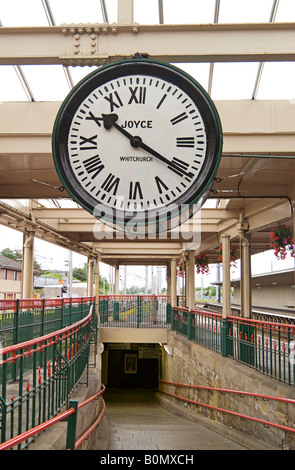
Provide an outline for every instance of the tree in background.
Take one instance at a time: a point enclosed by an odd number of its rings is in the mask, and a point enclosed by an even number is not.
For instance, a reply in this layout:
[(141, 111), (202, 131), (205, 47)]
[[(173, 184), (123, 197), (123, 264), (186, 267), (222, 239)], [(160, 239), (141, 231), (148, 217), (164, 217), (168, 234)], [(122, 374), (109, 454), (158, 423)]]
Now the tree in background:
[[(73, 268), (73, 279), (77, 280), (81, 282), (87, 282), (87, 263), (84, 263), (84, 264), (83, 268)], [(108, 281), (100, 276), (99, 277), (99, 294), (103, 295), (103, 281), (105, 285), (105, 294), (106, 296), (109, 292), (109, 285)]]

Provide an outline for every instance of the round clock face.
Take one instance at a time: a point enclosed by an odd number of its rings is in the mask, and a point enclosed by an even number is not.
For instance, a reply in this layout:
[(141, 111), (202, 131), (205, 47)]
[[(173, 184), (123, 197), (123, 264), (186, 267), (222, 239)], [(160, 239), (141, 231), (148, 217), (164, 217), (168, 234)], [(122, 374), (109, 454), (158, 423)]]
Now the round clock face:
[(133, 217), (146, 226), (153, 216), (171, 218), (185, 206), (192, 207), (210, 186), (218, 167), (221, 152), (222, 138), (220, 122), (215, 107), (199, 84), (175, 67), (147, 60), (130, 60), (103, 67), (84, 79), (65, 100), (56, 119), (53, 135), (53, 151), (56, 168), (65, 187), (77, 202), (94, 215), (104, 215), (106, 221), (128, 223)]

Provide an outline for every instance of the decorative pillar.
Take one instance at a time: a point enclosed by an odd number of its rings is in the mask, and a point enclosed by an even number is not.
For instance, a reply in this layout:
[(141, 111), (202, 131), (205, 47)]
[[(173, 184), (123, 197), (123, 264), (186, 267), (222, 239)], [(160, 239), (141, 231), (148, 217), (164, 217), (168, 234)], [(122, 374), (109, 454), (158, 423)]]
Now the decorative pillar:
[(99, 309), (99, 258), (98, 256), (95, 260), (94, 270), (94, 274), (95, 292), (95, 313), (98, 317)]
[(231, 296), (230, 273), (230, 235), (222, 235), (222, 253), (223, 275), (223, 304), (222, 317), (223, 315), (222, 324), (222, 356), (227, 356), (227, 317), (231, 312)]
[(241, 302), (241, 316), (245, 318), (250, 318), (252, 313), (252, 303), (251, 280), (251, 264), (250, 235), (246, 236), (245, 232), (248, 228), (248, 225), (244, 218), (244, 210), (242, 210), (239, 215), (238, 230), (240, 242), (240, 280)]
[[(293, 276), (292, 295), (293, 304), (295, 304), (295, 260), (294, 258), (294, 262), (293, 269), (294, 269)], [(293, 217), (293, 236), (295, 236), (295, 201), (292, 201)]]
[(171, 258), (171, 307), (173, 308), (177, 306), (177, 261), (174, 257), (172, 260)]
[(33, 293), (34, 285), (33, 280), (34, 260), (33, 256), (34, 248), (34, 232), (25, 232), (23, 236), (23, 247), (22, 270), (22, 298), (33, 298)]
[(184, 257), (184, 279), (184, 287), (185, 285), (184, 294), (184, 305), (187, 309), (188, 307), (189, 289), (188, 274), (188, 262), (187, 257)]
[(167, 266), (167, 295), (169, 298), (171, 295), (171, 267)]
[(114, 293), (115, 295), (119, 295), (119, 265), (118, 265), (116, 266), (115, 267), (115, 289)]
[(231, 296), (230, 273), (230, 236), (225, 234), (222, 238), (222, 253), (223, 275), (223, 309), (222, 311), (224, 320), (231, 312)]
[(94, 261), (92, 257), (88, 257), (87, 272), (87, 296), (93, 296), (93, 288), (94, 278), (93, 280), (94, 274), (93, 268), (94, 266)]
[(186, 277), (186, 282), (188, 286), (187, 290), (188, 296), (187, 302), (187, 306), (190, 312), (195, 306), (195, 252), (191, 249), (188, 253), (188, 259)]
[(243, 234), (241, 237), (241, 277), (240, 275), (241, 281), (241, 309), (242, 317), (247, 318), (251, 318), (252, 310), (252, 303), (251, 280), (251, 261), (250, 246), (250, 242)]

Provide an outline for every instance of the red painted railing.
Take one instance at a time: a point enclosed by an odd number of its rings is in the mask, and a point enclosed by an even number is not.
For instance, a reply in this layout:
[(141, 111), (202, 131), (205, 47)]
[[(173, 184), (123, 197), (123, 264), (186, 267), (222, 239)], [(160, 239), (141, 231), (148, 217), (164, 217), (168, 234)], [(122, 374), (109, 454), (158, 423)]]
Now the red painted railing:
[[(20, 444), (30, 438), (35, 436), (59, 422), (66, 419), (75, 413), (75, 409), (72, 407), (67, 410), (61, 413), (47, 421), (25, 432), (18, 436), (7, 441), (0, 445), (0, 450), (8, 450)], [(97, 427), (103, 416), (105, 411), (105, 403), (102, 397), (103, 406), (101, 411), (99, 415), (95, 421), (80, 437), (75, 443), (75, 449), (79, 448), (83, 442), (83, 441), (87, 439), (93, 430)], [(87, 405), (98, 398), (103, 394), (106, 386), (102, 385), (102, 389), (97, 393), (91, 397), (79, 404), (78, 405), (78, 410)]]
[[(21, 434), (24, 428), (28, 434), (28, 422), (34, 429), (37, 422), (41, 432), (48, 419), (60, 412), (63, 405), (68, 403), (70, 394), (80, 380), (84, 372), (89, 366), (90, 343), (96, 339), (92, 336), (96, 334), (96, 323), (93, 311), (93, 304), (90, 304), (88, 316), (71, 325), (31, 340), (5, 347), (1, 351), (0, 363), (1, 383), (0, 407), (2, 412), (2, 425), (0, 429), (1, 442), (6, 441), (8, 432), (11, 439), (16, 438), (15, 431)], [(9, 379), (12, 375), (18, 377), (18, 389), (16, 397), (12, 396), (7, 402), (7, 394), (11, 393)], [(18, 413), (18, 430), (14, 429), (15, 425), (16, 413)], [(62, 299), (51, 299), (58, 303)], [(10, 373), (13, 369), (17, 370), (15, 374)]]
[[(159, 389), (159, 393), (160, 392), (174, 398), (193, 404), (206, 408), (224, 413), (244, 419), (262, 424), (265, 426), (269, 426), (277, 428), (286, 432), (295, 433), (295, 428), (271, 422), (240, 413), (232, 411), (215, 406), (203, 403), (199, 401), (194, 400), (171, 393), (164, 390)], [(239, 391), (228, 389), (209, 387), (200, 386), (178, 383), (159, 380), (159, 383), (166, 385), (193, 389), (200, 390), (206, 390), (219, 392), (224, 393), (233, 394), (237, 394), (241, 396), (250, 396), (256, 398), (261, 398), (265, 400), (272, 400), (287, 403), (295, 406), (295, 400), (285, 398), (253, 393), (249, 392)]]

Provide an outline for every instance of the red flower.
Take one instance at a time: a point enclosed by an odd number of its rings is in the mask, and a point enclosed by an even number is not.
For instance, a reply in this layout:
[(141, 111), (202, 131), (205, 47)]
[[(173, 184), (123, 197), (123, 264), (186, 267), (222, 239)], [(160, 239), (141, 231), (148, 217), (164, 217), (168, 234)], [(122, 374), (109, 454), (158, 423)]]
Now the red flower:
[(287, 254), (287, 250), (289, 250), (292, 257), (295, 257), (294, 250), (294, 240), (293, 231), (292, 227), (289, 227), (284, 224), (280, 224), (274, 231), (270, 232), (270, 248), (274, 249), (274, 253), (277, 259), (281, 259), (282, 260), (286, 258)]
[(206, 255), (204, 254), (200, 254), (195, 257), (195, 262), (197, 273), (209, 273), (209, 257)]

